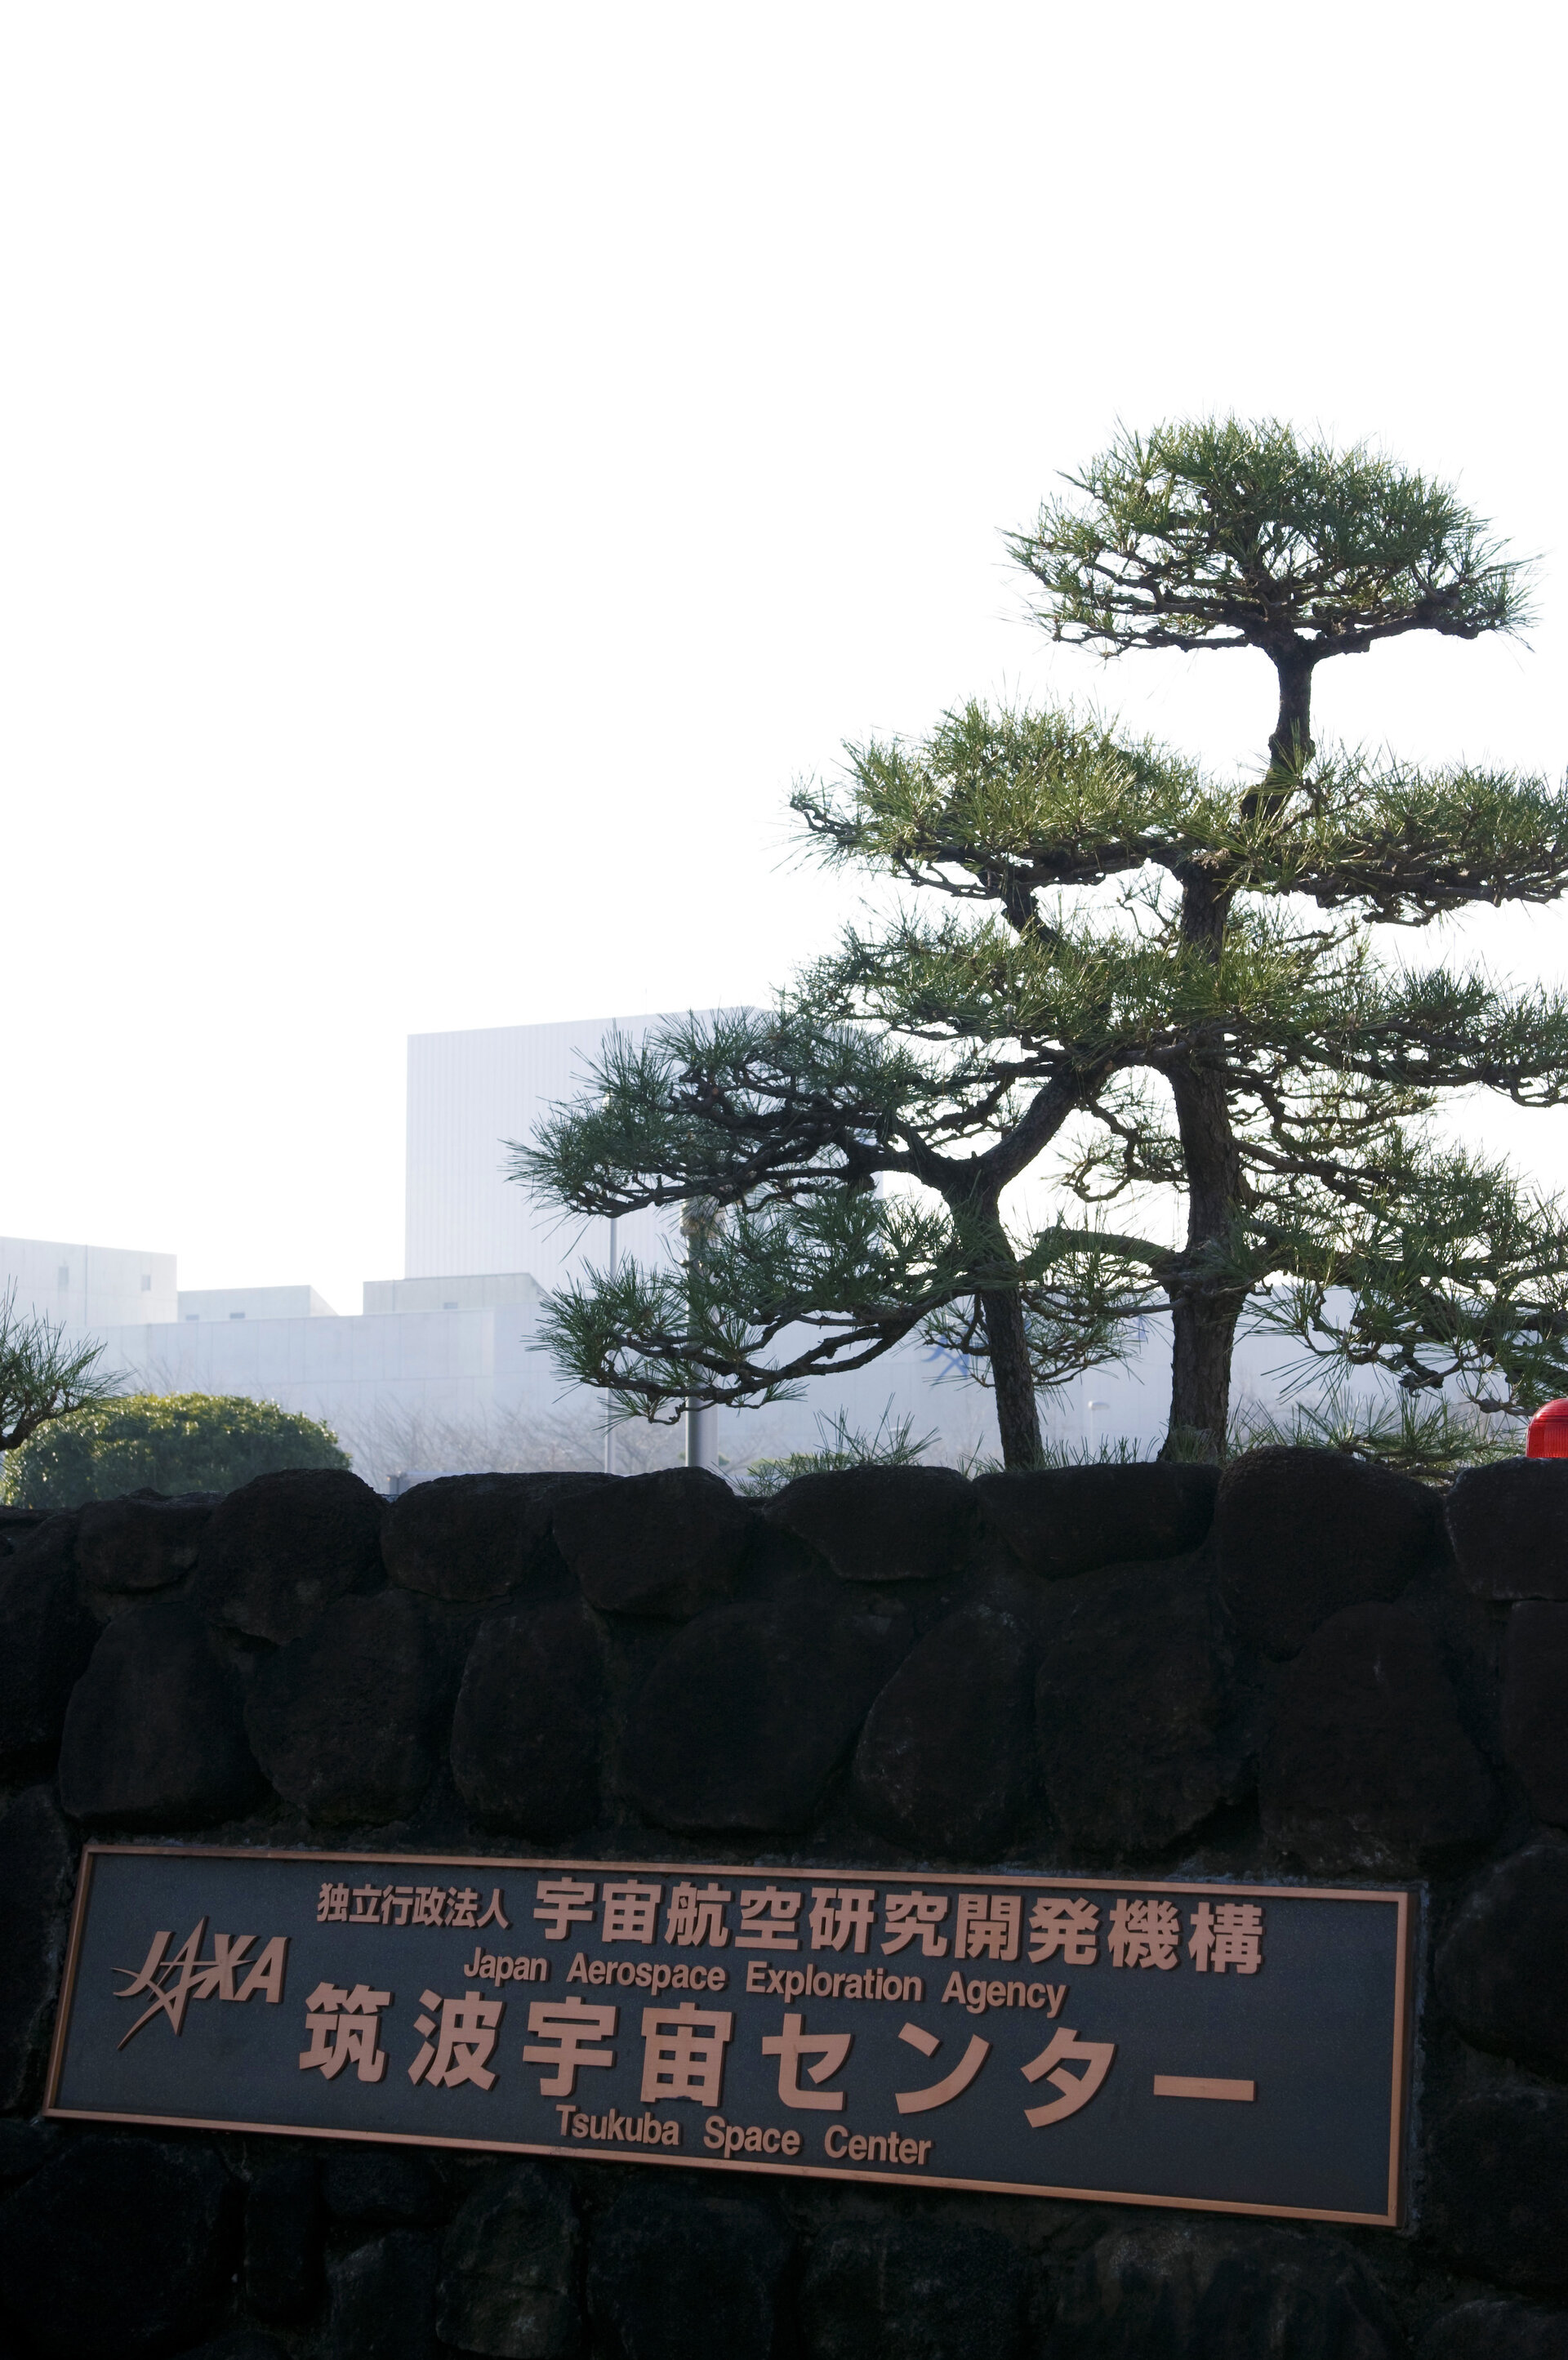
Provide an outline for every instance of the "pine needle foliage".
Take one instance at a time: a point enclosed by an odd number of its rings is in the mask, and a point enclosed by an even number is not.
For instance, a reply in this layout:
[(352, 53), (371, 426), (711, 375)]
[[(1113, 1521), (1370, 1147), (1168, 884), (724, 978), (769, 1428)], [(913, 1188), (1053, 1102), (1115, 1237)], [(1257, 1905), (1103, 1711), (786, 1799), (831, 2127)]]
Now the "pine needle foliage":
[(1044, 504), (1036, 529), (1011, 536), (1010, 548), (1041, 586), (1040, 616), (1057, 638), (1112, 655), (1132, 647), (1200, 651), (1256, 646), (1291, 665), (1367, 650), (1380, 640), (1422, 628), (1468, 639), (1525, 621), (1522, 562), (1510, 558), (1453, 490), (1360, 445), (1345, 452), (1302, 441), (1288, 424), (1227, 419), (1162, 425), (1145, 436), (1124, 431), (1083, 473), (1067, 477), (1070, 496)]
[(1230, 1441), (1232, 1454), (1270, 1446), (1326, 1448), (1389, 1467), (1432, 1484), (1446, 1484), (1464, 1469), (1516, 1455), (1516, 1442), (1508, 1430), (1475, 1410), (1403, 1392), (1371, 1402), (1355, 1399), (1343, 1382), (1334, 1382), (1315, 1402), (1293, 1404), (1284, 1415), (1251, 1413), (1234, 1422)]
[[(638, 1045), (612, 1039), (582, 1096), (514, 1151), (514, 1175), (579, 1216), (681, 1207), (685, 1261), (590, 1275), (551, 1300), (545, 1331), (567, 1370), (648, 1415), (676, 1415), (682, 1402), (768, 1401), (822, 1371), (860, 1367), (917, 1330), (959, 1351), (994, 1390), (1005, 1463), (1042, 1463), (1036, 1394), (1126, 1352), (1133, 1321), (1168, 1314), (1174, 1358), (1168, 1454), (1220, 1456), (1227, 1446), (1231, 1352), (1245, 1309), (1288, 1333), (1326, 1371), (1378, 1369), (1414, 1400), (1453, 1392), (1517, 1413), (1568, 1384), (1568, 1215), (1486, 1157), (1443, 1142), (1435, 1119), (1447, 1096), (1481, 1089), (1543, 1108), (1568, 1093), (1568, 1002), (1555, 991), (1506, 989), (1479, 967), (1388, 959), (1380, 928), (1415, 929), (1476, 905), (1552, 901), (1568, 887), (1568, 792), (1536, 777), (1460, 764), (1432, 769), (1315, 747), (1310, 725), (1317, 664), (1419, 628), (1466, 640), (1523, 621), (1523, 572), (1450, 490), (1380, 458), (1227, 419), (1123, 435), (1011, 544), (1052, 631), (1101, 650), (1256, 649), (1274, 663), (1279, 702), (1261, 774), (1232, 780), (1084, 713), (965, 705), (924, 738), (850, 745), (841, 777), (798, 787), (792, 806), (812, 852), (908, 890), (891, 919), (852, 928), (765, 1011), (666, 1025)], [(1036, 1168), (1056, 1180), (1048, 1219), (1023, 1224), (1003, 1197)], [(1406, 1463), (1420, 1443), (1408, 1417), (1387, 1448)]]
[(871, 1433), (853, 1426), (843, 1410), (830, 1420), (819, 1415), (816, 1420), (819, 1444), (816, 1450), (751, 1460), (735, 1487), (746, 1497), (771, 1497), (802, 1476), (866, 1466), (903, 1466), (919, 1463), (935, 1435), (915, 1436), (912, 1417), (893, 1418), (890, 1405)]
[(0, 1453), (14, 1453), (49, 1422), (105, 1400), (115, 1392), (114, 1382), (102, 1369), (103, 1345), (69, 1338), (63, 1327), (40, 1314), (19, 1312), (14, 1281), (0, 1296)]

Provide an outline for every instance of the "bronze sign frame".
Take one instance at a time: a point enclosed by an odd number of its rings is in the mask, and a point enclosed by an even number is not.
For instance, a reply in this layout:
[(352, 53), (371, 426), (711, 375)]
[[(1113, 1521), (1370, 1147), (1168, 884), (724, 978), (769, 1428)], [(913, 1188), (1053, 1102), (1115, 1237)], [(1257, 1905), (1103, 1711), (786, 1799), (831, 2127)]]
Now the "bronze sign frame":
[[(682, 2169), (910, 2186), (910, 2173), (801, 2156), (799, 2161), (679, 2149), (667, 2154), (565, 2136), (559, 2142), (444, 2136), (195, 2114), (115, 2111), (60, 2103), (96, 1865), (111, 1858), (309, 1863), (313, 1866), (419, 1868), (510, 1874), (665, 1876), (684, 1880), (756, 1874), (801, 1884), (832, 1876), (875, 1887), (927, 1884), (950, 1889), (1000, 1887), (1029, 1896), (1133, 1894), (1187, 1901), (1374, 1903), (1395, 1911), (1387, 2191), (1382, 2210), (1352, 2211), (1199, 2196), (920, 2172), (917, 2185), (951, 2191), (1396, 2228), (1406, 2221), (1405, 2162), (1411, 2077), (1419, 1887), (1244, 1884), (1217, 1880), (1066, 1875), (1045, 1872), (967, 1872), (773, 1866), (731, 1862), (587, 1859), (520, 1855), (89, 1841), (83, 1847), (51, 2046), (42, 2113), (50, 2119), (102, 2122), (145, 2127), (323, 2138), (512, 2155), (669, 2164)], [(1224, 2100), (1252, 2096), (1252, 2082), (1157, 2075), (1156, 2095)]]

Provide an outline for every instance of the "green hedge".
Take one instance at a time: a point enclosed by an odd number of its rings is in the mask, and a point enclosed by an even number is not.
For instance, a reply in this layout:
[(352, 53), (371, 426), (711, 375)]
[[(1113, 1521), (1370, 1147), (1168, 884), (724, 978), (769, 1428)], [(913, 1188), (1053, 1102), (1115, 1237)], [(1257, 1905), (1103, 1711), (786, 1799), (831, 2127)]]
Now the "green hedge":
[(166, 1396), (133, 1395), (68, 1415), (46, 1426), (6, 1458), (0, 1492), (6, 1504), (56, 1510), (148, 1488), (166, 1494), (229, 1491), (263, 1473), (290, 1469), (344, 1469), (351, 1464), (330, 1428), (308, 1416), (246, 1397), (191, 1393)]

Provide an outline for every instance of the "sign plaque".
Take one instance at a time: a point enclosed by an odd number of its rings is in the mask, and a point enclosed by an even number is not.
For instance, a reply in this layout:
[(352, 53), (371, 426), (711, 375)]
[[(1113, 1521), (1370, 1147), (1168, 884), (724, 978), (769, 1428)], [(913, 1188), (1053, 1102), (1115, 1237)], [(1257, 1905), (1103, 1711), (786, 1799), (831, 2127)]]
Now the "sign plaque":
[(1400, 2218), (1413, 1896), (1406, 1891), (1061, 1877), (235, 1850), (153, 1844), (85, 1848), (45, 2108), (60, 2117), (610, 2158), (1395, 2225)]

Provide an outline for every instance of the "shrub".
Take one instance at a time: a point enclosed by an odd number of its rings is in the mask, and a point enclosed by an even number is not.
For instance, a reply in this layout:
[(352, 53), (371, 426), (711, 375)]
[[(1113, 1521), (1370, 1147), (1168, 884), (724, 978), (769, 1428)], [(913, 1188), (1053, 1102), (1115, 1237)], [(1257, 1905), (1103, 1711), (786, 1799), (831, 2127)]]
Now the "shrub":
[(0, 1492), (6, 1504), (56, 1510), (148, 1489), (169, 1495), (199, 1491), (227, 1491), (258, 1475), (288, 1469), (346, 1468), (351, 1463), (330, 1428), (302, 1414), (285, 1411), (275, 1404), (244, 1397), (191, 1394), (132, 1395), (64, 1415), (44, 1427), (7, 1456)]

